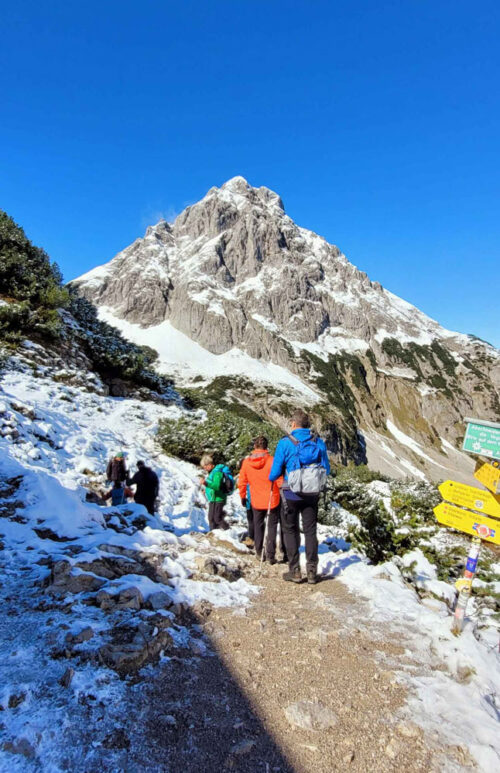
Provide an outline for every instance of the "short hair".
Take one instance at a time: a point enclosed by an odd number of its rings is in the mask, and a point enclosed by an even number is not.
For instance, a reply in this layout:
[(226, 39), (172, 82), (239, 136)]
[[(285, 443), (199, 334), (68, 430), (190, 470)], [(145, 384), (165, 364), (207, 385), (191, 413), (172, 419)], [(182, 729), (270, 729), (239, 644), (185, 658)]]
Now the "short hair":
[(298, 408), (293, 413), (291, 417), (292, 422), (299, 427), (304, 428), (310, 428), (311, 423), (309, 415), (302, 409)]
[(142, 468), (146, 466), (145, 465), (144, 461), (140, 460), (138, 461), (137, 461), (136, 465), (138, 468)]
[(201, 458), (200, 462), (200, 466), (203, 467), (214, 464), (213, 456), (209, 454), (204, 454)]
[(254, 447), (254, 449), (260, 449), (264, 450), (268, 448), (268, 440), (265, 436), (261, 435), (255, 438), (253, 443)]

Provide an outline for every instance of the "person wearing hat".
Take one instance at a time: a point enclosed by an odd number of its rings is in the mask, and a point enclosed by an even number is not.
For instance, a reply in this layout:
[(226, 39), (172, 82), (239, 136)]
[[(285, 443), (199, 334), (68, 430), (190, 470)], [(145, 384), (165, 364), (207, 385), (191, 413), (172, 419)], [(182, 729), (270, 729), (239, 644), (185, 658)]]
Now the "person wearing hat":
[(118, 482), (122, 484), (126, 481), (128, 474), (125, 462), (124, 453), (122, 452), (118, 452), (109, 460), (106, 471), (107, 480), (113, 483)]

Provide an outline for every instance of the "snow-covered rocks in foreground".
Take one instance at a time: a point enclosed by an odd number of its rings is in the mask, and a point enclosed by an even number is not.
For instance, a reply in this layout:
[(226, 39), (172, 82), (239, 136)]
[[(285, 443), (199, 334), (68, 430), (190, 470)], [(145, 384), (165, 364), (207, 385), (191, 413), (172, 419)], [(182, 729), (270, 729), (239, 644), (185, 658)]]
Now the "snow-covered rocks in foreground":
[[(2, 377), (0, 399), (0, 655), (0, 694), (1, 718), (0, 767), (11, 770), (63, 770), (62, 736), (78, 745), (79, 735), (95, 732), (88, 722), (90, 708), (120, 706), (139, 699), (127, 674), (146, 674), (154, 680), (154, 663), (167, 658), (205, 654), (201, 627), (212, 606), (233, 605), (239, 612), (258, 590), (258, 574), (240, 540), (243, 529), (233, 503), (228, 507), (234, 526), (227, 532), (207, 535), (206, 515), (197, 498), (197, 472), (193, 467), (160, 454), (153, 440), (159, 419), (178, 416), (181, 408), (128, 399), (111, 398), (25, 371), (9, 371)], [(418, 549), (395, 560), (374, 567), (346, 542), (344, 530), (358, 522), (356, 517), (338, 507), (339, 529), (320, 528), (320, 572), (339, 579), (365, 604), (366, 616), (355, 624), (371, 632), (379, 622), (405, 651), (391, 666), (399, 679), (409, 686), (407, 711), (425, 730), (440, 732), (448, 742), (466, 744), (482, 771), (492, 771), (499, 766), (498, 699), (500, 692), (498, 641), (492, 640), (491, 629), (475, 630), (471, 621), (459, 639), (449, 633), (454, 589), (437, 578), (435, 568)], [(150, 517), (142, 506), (129, 503), (118, 508), (100, 506), (86, 499), (99, 497), (107, 458), (119, 449), (125, 451), (131, 468), (139, 458), (151, 464), (161, 477), (159, 514)], [(370, 484), (372, 495), (388, 499), (387, 484)]]

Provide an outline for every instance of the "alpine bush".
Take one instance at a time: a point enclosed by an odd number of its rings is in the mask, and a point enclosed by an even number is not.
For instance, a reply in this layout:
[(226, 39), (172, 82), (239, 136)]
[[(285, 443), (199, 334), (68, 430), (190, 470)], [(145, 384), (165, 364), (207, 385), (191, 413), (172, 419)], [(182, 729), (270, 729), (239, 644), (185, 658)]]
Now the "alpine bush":
[(268, 438), (271, 451), (283, 433), (275, 426), (258, 418), (249, 418), (239, 414), (239, 405), (235, 403), (221, 408), (208, 401), (204, 412), (199, 411), (193, 412), (173, 421), (169, 419), (161, 420), (157, 437), (165, 453), (193, 463), (198, 464), (203, 454), (209, 452), (213, 454), (217, 462), (225, 462), (234, 470), (238, 470), (242, 460), (253, 449), (253, 439), (258, 435), (264, 435)]
[(60, 335), (63, 325), (58, 309), (68, 306), (69, 298), (67, 290), (62, 287), (62, 276), (56, 263), (52, 262), (44, 250), (33, 245), (23, 231), (6, 212), (0, 210), (0, 335), (4, 341), (16, 343), (26, 334), (43, 337), (56, 338)]

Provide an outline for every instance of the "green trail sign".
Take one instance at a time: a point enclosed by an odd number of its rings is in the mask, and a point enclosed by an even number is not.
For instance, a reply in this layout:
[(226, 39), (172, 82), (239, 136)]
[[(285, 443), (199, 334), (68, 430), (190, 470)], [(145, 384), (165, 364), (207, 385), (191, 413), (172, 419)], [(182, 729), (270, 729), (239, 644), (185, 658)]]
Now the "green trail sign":
[(474, 419), (466, 418), (467, 425), (466, 432), (463, 444), (463, 450), (494, 459), (500, 459), (500, 423), (485, 421)]

